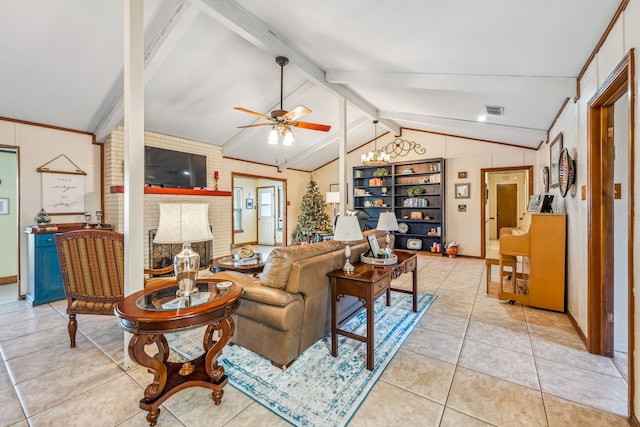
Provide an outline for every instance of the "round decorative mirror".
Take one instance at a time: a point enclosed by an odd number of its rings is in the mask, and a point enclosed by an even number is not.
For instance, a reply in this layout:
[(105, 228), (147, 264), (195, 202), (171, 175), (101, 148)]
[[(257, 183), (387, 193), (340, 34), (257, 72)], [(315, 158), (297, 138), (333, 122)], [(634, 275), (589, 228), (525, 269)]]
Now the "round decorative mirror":
[(567, 149), (568, 148), (564, 148), (560, 154), (558, 167), (559, 185), (560, 192), (563, 198), (567, 193), (570, 188), (574, 183), (575, 177), (575, 162), (571, 158)]

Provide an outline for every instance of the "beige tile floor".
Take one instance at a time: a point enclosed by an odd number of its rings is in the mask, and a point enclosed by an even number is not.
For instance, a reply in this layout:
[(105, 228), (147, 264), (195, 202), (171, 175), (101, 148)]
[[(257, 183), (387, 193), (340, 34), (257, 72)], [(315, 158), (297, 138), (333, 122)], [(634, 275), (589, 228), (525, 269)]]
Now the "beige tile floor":
[[(418, 279), (420, 291), (434, 293), (439, 296), (391, 363), (351, 421), (351, 426), (571, 426), (626, 426), (627, 383), (612, 360), (587, 353), (566, 315), (498, 302), (494, 294), (485, 295), (484, 260), (420, 256)], [(0, 426), (146, 426), (145, 413), (138, 408), (138, 403), (149, 376), (143, 368), (123, 369), (123, 337), (114, 317), (79, 316), (78, 348), (69, 349), (62, 302), (34, 307), (20, 301), (0, 305), (0, 349), (2, 356), (0, 367)], [(228, 385), (221, 406), (213, 406), (208, 390), (201, 388), (186, 389), (166, 400), (157, 426), (279, 426), (287, 423)], [(397, 285), (408, 287), (410, 278), (406, 274)]]

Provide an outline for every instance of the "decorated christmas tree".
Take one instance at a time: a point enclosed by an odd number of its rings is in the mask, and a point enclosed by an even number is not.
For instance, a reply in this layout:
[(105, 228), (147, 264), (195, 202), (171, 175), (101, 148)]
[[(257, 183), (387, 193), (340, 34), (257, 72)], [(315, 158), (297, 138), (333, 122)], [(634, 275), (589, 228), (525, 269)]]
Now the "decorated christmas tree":
[(324, 233), (330, 233), (332, 229), (331, 221), (325, 209), (326, 205), (324, 198), (320, 192), (317, 184), (312, 178), (307, 186), (307, 188), (302, 200), (301, 210), (293, 236), (294, 242), (299, 244), (312, 242), (316, 239), (316, 235)]

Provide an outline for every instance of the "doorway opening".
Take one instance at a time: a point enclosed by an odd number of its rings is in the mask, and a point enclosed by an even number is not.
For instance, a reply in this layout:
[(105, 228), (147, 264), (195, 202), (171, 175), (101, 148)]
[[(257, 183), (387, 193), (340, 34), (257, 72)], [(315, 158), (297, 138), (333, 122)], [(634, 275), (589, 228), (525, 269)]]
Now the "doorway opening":
[(19, 181), (19, 147), (0, 145), (0, 233), (3, 237), (3, 243), (0, 247), (0, 302), (16, 301), (20, 298), (19, 279), (19, 263), (20, 243), (19, 220), (20, 216)]
[(236, 173), (232, 173), (233, 198), (232, 202), (233, 210), (233, 233), (232, 244), (236, 246), (252, 245), (275, 246), (287, 246), (287, 228), (286, 179), (280, 179), (269, 177)]
[[(588, 330), (587, 345), (590, 352), (610, 357), (615, 355), (615, 322), (622, 321), (627, 325), (629, 396), (629, 409), (634, 414), (634, 359), (634, 303), (632, 290), (634, 282), (634, 168), (634, 127), (635, 113), (634, 52), (632, 48), (588, 103), (588, 143), (587, 176), (588, 232), (588, 284)], [(625, 151), (621, 153), (616, 151), (616, 121), (625, 119), (616, 115), (616, 106), (627, 110), (625, 129), (627, 134)], [(615, 283), (626, 280), (627, 320), (616, 320), (619, 316), (614, 307), (616, 297)], [(621, 239), (616, 239), (616, 228), (626, 227), (626, 251), (617, 245)], [(627, 199), (624, 214), (616, 211), (618, 197)], [(626, 264), (626, 277), (620, 277), (616, 272), (621, 260)], [(626, 164), (617, 163), (615, 159), (626, 152)], [(626, 176), (617, 176), (615, 170), (626, 167)], [(620, 225), (620, 217), (624, 223)], [(617, 179), (621, 181), (618, 186)]]
[(516, 227), (522, 219), (527, 205), (528, 198), (533, 192), (533, 166), (516, 166), (512, 167), (491, 168), (481, 169), (482, 185), (481, 196), (481, 217), (480, 221), (481, 237), (481, 258), (485, 258), (487, 253), (497, 249), (500, 227)]

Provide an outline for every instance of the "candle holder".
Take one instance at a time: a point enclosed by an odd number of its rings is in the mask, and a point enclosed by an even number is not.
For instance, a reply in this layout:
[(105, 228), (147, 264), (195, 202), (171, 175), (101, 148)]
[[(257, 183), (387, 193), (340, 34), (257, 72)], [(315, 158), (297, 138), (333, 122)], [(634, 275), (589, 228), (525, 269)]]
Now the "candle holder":
[(87, 212), (86, 211), (84, 215), (86, 224), (84, 227), (85, 229), (89, 229), (91, 228), (90, 223), (91, 218), (91, 214)]
[(215, 189), (217, 192), (218, 188), (218, 178), (216, 178), (218, 177), (214, 178), (215, 182)]
[(102, 212), (101, 210), (97, 210), (96, 212), (97, 224), (95, 228), (103, 228), (101, 224), (102, 220)]

